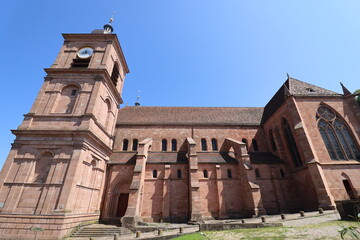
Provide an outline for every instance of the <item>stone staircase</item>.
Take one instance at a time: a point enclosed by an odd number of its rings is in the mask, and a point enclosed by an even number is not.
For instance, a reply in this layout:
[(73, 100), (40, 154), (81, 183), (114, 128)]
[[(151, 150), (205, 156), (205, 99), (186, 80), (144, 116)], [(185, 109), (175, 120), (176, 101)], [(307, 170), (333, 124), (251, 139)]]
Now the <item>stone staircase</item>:
[(69, 239), (76, 238), (82, 238), (99, 237), (114, 236), (115, 234), (120, 235), (132, 234), (132, 232), (128, 229), (123, 227), (119, 227), (114, 225), (94, 224), (93, 225), (85, 226), (80, 228), (71, 235)]

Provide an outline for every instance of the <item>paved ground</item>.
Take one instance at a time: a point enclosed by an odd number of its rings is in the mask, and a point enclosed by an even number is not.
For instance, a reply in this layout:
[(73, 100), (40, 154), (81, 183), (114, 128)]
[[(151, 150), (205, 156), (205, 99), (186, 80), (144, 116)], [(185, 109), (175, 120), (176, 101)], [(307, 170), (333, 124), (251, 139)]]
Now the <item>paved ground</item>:
[[(324, 226), (324, 228), (318, 229), (312, 229), (306, 228), (306, 230), (301, 230), (301, 226), (322, 223), (335, 220), (339, 220), (340, 218), (339, 214), (335, 211), (324, 211), (323, 215), (316, 212), (305, 212), (305, 217), (302, 217), (298, 214), (286, 214), (286, 219), (282, 220), (280, 215), (265, 216), (266, 222), (277, 222), (282, 223), (285, 228), (286, 226), (286, 239), (299, 239), (299, 234), (303, 234), (304, 237), (300, 239), (325, 239), (323, 234), (329, 234), (327, 236), (338, 236), (338, 228), (334, 228), (333, 226)], [(184, 233), (193, 233), (199, 230), (198, 226), (194, 225), (174, 224), (162, 224), (168, 227), (170, 226), (176, 228), (175, 230), (165, 231), (163, 232), (163, 236), (171, 235), (175, 237), (179, 231), (178, 228), (180, 227), (184, 227)], [(135, 238), (135, 233), (119, 237), (119, 239), (156, 239), (157, 233), (155, 232), (151, 232), (147, 233), (142, 233), (140, 238)], [(227, 223), (234, 222), (232, 223), (242, 222), (238, 218), (233, 220), (216, 220), (206, 221), (206, 223)], [(244, 219), (246, 223), (257, 223), (261, 222), (261, 218), (252, 218)], [(95, 240), (113, 240), (114, 237), (100, 237), (98, 238), (92, 238)], [(89, 238), (70, 238), (67, 240), (89, 240)], [(159, 223), (157, 224), (150, 224), (155, 226), (159, 226), (163, 225)], [(230, 237), (229, 239), (239, 239), (234, 236), (234, 238)], [(306, 237), (307, 235), (312, 237)]]

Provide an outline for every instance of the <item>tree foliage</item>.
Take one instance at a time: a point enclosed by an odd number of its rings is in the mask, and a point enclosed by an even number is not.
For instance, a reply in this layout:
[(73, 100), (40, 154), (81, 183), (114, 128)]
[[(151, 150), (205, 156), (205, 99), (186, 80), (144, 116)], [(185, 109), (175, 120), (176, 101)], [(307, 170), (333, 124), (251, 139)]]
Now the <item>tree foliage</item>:
[(359, 89), (355, 91), (354, 94), (355, 96), (356, 94), (355, 99), (358, 103), (360, 106), (360, 89)]

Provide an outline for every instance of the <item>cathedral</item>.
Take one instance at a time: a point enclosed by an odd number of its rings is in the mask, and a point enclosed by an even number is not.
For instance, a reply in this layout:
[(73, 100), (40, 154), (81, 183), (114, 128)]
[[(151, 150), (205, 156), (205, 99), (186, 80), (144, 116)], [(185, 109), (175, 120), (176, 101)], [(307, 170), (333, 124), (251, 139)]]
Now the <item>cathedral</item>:
[(34, 228), (43, 230), (37, 234), (37, 239), (59, 239), (67, 235), (79, 224), (96, 221), (121, 224), (126, 228), (150, 222), (184, 222), (197, 223), (210, 219), (242, 218), (270, 214), (327, 209), (336, 209), (336, 200), (358, 199), (360, 192), (360, 108), (352, 93), (342, 85), (343, 93), (338, 93), (289, 77), (264, 107), (155, 107), (129, 106), (119, 109), (125, 77), (129, 70), (120, 43), (110, 23), (103, 28), (88, 34), (63, 34), (64, 42), (54, 63), (45, 69), (46, 75), (42, 86), (30, 110), (19, 127), (12, 131), (16, 137), (0, 174), (0, 239), (34, 239)]

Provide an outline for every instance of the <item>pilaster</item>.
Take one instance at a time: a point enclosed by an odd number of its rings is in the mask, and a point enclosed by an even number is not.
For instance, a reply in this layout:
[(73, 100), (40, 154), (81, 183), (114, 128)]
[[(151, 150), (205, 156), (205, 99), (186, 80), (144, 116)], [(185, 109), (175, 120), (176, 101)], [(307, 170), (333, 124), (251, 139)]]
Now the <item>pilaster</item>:
[(192, 138), (188, 138), (186, 139), (188, 146), (188, 150), (189, 172), (189, 192), (190, 214), (190, 222), (201, 222), (203, 221), (203, 217), (200, 210), (201, 202), (199, 189), (198, 168), (198, 162), (196, 150), (196, 143)]
[(124, 227), (132, 227), (136, 226), (140, 222), (142, 222), (141, 213), (142, 200), (144, 188), (145, 174), (146, 163), (149, 149), (152, 144), (152, 138), (147, 138), (140, 142), (138, 148), (138, 152), (136, 162), (134, 169), (133, 178), (131, 183), (129, 196), (128, 205), (125, 215), (122, 217), (121, 222)]

